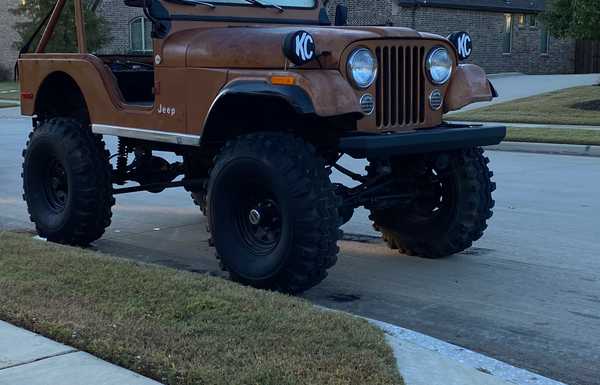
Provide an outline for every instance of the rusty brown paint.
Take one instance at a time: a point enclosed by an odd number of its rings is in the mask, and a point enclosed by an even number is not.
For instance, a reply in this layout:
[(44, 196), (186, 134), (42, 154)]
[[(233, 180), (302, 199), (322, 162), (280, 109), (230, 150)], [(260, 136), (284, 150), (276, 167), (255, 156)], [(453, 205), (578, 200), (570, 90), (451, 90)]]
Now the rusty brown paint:
[(473, 103), (492, 100), (492, 92), (488, 81), (482, 68), (478, 66), (470, 64), (465, 64), (458, 66), (450, 83), (448, 92), (445, 99), (444, 110), (447, 112), (456, 110)]
[[(92, 124), (102, 124), (186, 134), (201, 135), (212, 105), (221, 90), (232, 82), (250, 80), (269, 83), (272, 76), (294, 77), (296, 83), (310, 98), (319, 117), (331, 117), (351, 114), (362, 115), (359, 100), (364, 93), (377, 94), (377, 82), (365, 90), (357, 90), (349, 81), (346, 66), (349, 55), (357, 47), (366, 47), (375, 52), (378, 47), (418, 47), (416, 52), (421, 56), (435, 46), (443, 46), (455, 52), (447, 39), (436, 35), (421, 33), (407, 28), (387, 27), (340, 27), (305, 25), (278, 25), (277, 20), (307, 20), (317, 23), (320, 9), (288, 9), (283, 14), (274, 9), (245, 6), (220, 6), (213, 10), (203, 7), (191, 7), (165, 2), (160, 3), (173, 15), (182, 14), (201, 17), (235, 17), (273, 19), (273, 24), (253, 22), (193, 21), (173, 21), (169, 33), (162, 39), (154, 39), (154, 55), (160, 58), (154, 65), (155, 104), (149, 106), (127, 103), (123, 98), (112, 73), (99, 57), (86, 53), (84, 23), (80, 0), (75, 0), (79, 54), (42, 54), (66, 0), (58, 0), (36, 53), (23, 55), (19, 61), (22, 89), (31, 91), (36, 95), (43, 81), (51, 74), (58, 71), (68, 74), (79, 86), (84, 97)], [(442, 122), (442, 110), (432, 111), (427, 103), (413, 106), (413, 101), (425, 100), (433, 90), (438, 89), (446, 98), (445, 110), (451, 110), (472, 102), (491, 98), (491, 91), (483, 85), (488, 80), (482, 70), (469, 67), (454, 67), (454, 78), (450, 83), (440, 86), (433, 85), (426, 76), (417, 78), (413, 90), (394, 88), (395, 103), (410, 96), (410, 114), (401, 118), (400, 105), (394, 107), (391, 100), (386, 100), (390, 109), (395, 108), (395, 124), (377, 125), (376, 113), (358, 120), (358, 131), (373, 132), (403, 131), (434, 127)], [(282, 41), (290, 33), (300, 29), (305, 30), (313, 35), (321, 55), (320, 59), (301, 66), (293, 66), (282, 52)], [(410, 77), (411, 84), (416, 75), (423, 76), (425, 59), (421, 57), (417, 67), (398, 75)], [(21, 108), (24, 115), (36, 115), (35, 99), (22, 100)], [(178, 112), (172, 116), (157, 113), (163, 105)], [(148, 58), (149, 64), (155, 58)]]

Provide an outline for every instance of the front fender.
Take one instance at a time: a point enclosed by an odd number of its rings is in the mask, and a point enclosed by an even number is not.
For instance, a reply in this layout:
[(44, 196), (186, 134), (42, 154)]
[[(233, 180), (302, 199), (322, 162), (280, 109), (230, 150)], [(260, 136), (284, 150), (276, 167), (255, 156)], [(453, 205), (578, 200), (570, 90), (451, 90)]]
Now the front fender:
[[(302, 115), (313, 115), (321, 117), (332, 117), (346, 115), (354, 115), (358, 121), (363, 115), (356, 94), (350, 85), (341, 75), (338, 71), (332, 70), (321, 71), (317, 70), (308, 70), (292, 72), (270, 72), (266, 73), (257, 71), (230, 72), (228, 77), (232, 80), (224, 86), (214, 101), (208, 113), (204, 126), (206, 126), (213, 112), (220, 103), (230, 96), (238, 96), (280, 98), (290, 105), (295, 112)], [(285, 77), (294, 79), (292, 84), (279, 85), (273, 83), (273, 77)]]
[(211, 112), (219, 102), (227, 97), (232, 96), (265, 97), (274, 97), (282, 99), (289, 104), (296, 113), (303, 114), (315, 114), (315, 109), (313, 103), (308, 94), (300, 87), (293, 85), (275, 85), (270, 82), (256, 79), (257, 80), (238, 80), (230, 83), (221, 90), (211, 107)]
[(316, 115), (323, 117), (329, 117), (345, 115), (354, 115), (359, 119), (364, 116), (356, 92), (347, 80), (343, 78), (339, 71), (335, 70), (325, 71), (313, 71), (307, 70), (300, 73), (300, 77), (298, 81), (298, 85), (305, 90), (313, 102)]
[(444, 108), (444, 112), (454, 111), (473, 103), (479, 102), (490, 101), (497, 95), (490, 83), (484, 70), (479, 66), (471, 64), (462, 64), (457, 67), (450, 85), (445, 99)]

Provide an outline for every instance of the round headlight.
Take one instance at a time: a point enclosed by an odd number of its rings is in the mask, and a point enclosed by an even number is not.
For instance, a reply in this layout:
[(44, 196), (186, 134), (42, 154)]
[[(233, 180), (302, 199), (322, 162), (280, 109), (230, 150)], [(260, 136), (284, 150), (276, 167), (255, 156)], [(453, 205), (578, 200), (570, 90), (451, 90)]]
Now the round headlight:
[(377, 77), (377, 60), (370, 50), (365, 48), (360, 48), (351, 53), (348, 63), (348, 72), (349, 76), (353, 81), (356, 86), (363, 89), (371, 86)]
[(453, 61), (448, 50), (442, 47), (438, 47), (431, 50), (427, 58), (426, 65), (431, 81), (437, 85), (441, 85), (445, 83), (450, 79), (452, 72)]

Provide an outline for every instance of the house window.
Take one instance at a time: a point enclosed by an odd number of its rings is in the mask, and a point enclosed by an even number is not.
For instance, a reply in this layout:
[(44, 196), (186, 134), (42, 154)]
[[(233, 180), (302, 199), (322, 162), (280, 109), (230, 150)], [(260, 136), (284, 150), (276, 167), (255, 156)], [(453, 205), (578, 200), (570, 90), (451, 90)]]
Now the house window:
[(549, 52), (550, 39), (550, 35), (547, 29), (545, 27), (541, 29), (540, 49), (540, 50), (542, 54), (548, 54)]
[(504, 36), (503, 53), (511, 53), (512, 49), (513, 40), (514, 18), (512, 14), (505, 14), (505, 24), (503, 34), (504, 32)]
[(151, 25), (150, 21), (143, 17), (138, 17), (130, 21), (129, 25), (130, 43), (130, 51), (135, 52), (148, 52), (152, 51)]
[(531, 27), (536, 27), (537, 25), (537, 18), (535, 14), (532, 14), (528, 15), (528, 25)]

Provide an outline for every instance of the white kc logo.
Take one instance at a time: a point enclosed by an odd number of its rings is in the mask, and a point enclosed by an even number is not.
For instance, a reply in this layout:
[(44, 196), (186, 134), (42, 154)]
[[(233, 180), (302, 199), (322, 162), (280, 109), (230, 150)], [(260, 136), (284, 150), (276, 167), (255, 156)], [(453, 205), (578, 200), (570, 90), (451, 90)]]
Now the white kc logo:
[(307, 33), (302, 33), (302, 35), (296, 36), (296, 55), (302, 58), (303, 61), (307, 61), (313, 58), (314, 53), (313, 49), (309, 48), (309, 44), (314, 43), (313, 39), (311, 35)]
[(468, 45), (471, 41), (471, 37), (467, 34), (462, 34), (458, 39), (458, 47), (459, 54), (460, 56), (465, 58), (469, 57), (472, 51), (472, 49), (468, 47)]

